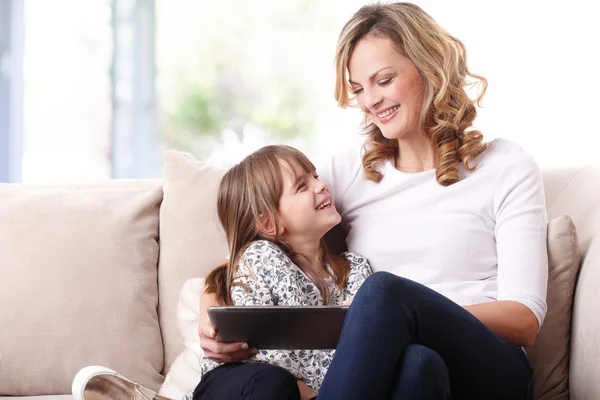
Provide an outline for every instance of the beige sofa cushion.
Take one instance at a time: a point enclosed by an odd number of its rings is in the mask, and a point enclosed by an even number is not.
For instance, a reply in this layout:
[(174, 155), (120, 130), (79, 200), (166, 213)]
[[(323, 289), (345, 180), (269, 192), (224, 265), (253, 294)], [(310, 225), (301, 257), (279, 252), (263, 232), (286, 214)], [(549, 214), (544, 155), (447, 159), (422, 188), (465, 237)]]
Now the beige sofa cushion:
[(570, 217), (563, 215), (550, 221), (548, 225), (548, 248), (549, 270), (547, 303), (548, 309), (545, 321), (539, 332), (534, 346), (526, 350), (527, 354), (534, 372), (534, 393), (536, 399), (545, 400), (569, 399), (569, 393), (568, 382), (571, 327), (571, 315), (575, 285), (580, 263), (580, 256), (577, 236), (575, 227)]
[(157, 389), (162, 381), (161, 371), (163, 364), (161, 336), (157, 313), (158, 212), (162, 196), (159, 182), (121, 181), (99, 185), (46, 187), (0, 184), (0, 395), (30, 396), (70, 393), (72, 380), (79, 369), (93, 363), (113, 368), (147, 386)]
[(216, 203), (218, 186), (224, 170), (197, 161), (185, 153), (170, 150), (165, 153), (163, 177), (164, 198), (160, 214), (160, 227), (161, 249), (159, 260), (159, 314), (163, 337), (165, 366), (163, 372), (166, 374), (176, 357), (184, 348), (180, 333), (177, 328), (176, 313), (177, 298), (184, 282), (192, 277), (203, 277), (227, 256), (227, 244), (216, 211)]
[(600, 379), (598, 379), (598, 360), (600, 360), (600, 313), (597, 308), (600, 303), (600, 179), (600, 165), (581, 168), (560, 169), (543, 171), (549, 218), (565, 214), (570, 216), (576, 226), (581, 258), (581, 265), (575, 293), (572, 315), (572, 329), (569, 368), (569, 394), (572, 399), (600, 399)]

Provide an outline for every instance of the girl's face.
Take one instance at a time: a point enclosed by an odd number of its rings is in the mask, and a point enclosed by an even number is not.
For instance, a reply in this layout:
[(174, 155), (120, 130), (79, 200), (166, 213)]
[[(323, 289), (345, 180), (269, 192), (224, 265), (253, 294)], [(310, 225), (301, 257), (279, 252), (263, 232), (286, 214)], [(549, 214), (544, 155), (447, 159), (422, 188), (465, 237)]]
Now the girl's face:
[(335, 208), (330, 192), (326, 184), (320, 181), (315, 173), (306, 173), (296, 161), (281, 161), (280, 165), (282, 169), (283, 181), (283, 188), (278, 209), (282, 232), (282, 238), (290, 244), (314, 242), (320, 240), (327, 232), (341, 221), (341, 217)]
[(424, 82), (419, 72), (412, 61), (395, 49), (391, 40), (386, 37), (375, 36), (371, 35), (359, 40), (354, 49), (348, 64), (349, 80), (351, 91), (355, 94), (359, 106), (366, 116), (378, 126), (385, 138), (392, 139), (409, 139), (410, 136), (424, 133), (420, 125), (420, 115), (423, 99)]

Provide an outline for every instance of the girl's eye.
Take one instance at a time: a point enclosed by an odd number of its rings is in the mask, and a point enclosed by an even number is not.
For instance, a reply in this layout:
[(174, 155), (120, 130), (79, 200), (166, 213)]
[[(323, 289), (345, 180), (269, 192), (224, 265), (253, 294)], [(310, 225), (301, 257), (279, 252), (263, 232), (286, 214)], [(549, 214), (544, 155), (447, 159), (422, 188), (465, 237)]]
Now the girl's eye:
[(361, 91), (362, 93), (362, 88), (353, 88), (352, 91), (351, 91), (353, 95), (356, 95), (360, 93)]
[(382, 86), (387, 86), (390, 82), (391, 84), (392, 78), (389, 78), (379, 81), (379, 85)]
[(318, 179), (319, 177), (319, 175), (315, 173), (314, 176), (315, 179)]
[(300, 191), (306, 187), (306, 184), (302, 183), (298, 185), (297, 190)]

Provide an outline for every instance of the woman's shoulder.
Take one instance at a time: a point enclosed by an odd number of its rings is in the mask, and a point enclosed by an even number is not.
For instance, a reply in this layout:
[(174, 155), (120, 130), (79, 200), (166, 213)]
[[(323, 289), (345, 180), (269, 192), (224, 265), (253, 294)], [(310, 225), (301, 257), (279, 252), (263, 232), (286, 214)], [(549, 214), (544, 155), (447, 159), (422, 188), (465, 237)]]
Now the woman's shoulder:
[(481, 155), (476, 158), (476, 162), (491, 162), (501, 164), (506, 164), (508, 160), (512, 161), (517, 160), (529, 161), (533, 159), (520, 145), (510, 140), (503, 138), (495, 138), (487, 143), (487, 148)]
[(537, 164), (533, 157), (529, 154), (518, 144), (510, 140), (502, 138), (497, 138), (488, 142), (486, 150), (472, 161), (470, 165), (476, 167), (475, 171), (471, 173), (466, 173), (466, 176), (474, 174), (493, 176), (499, 177), (513, 171), (520, 171), (523, 173), (536, 173), (539, 169)]
[(336, 207), (340, 211), (343, 198), (346, 192), (361, 175), (362, 169), (362, 165), (361, 148), (357, 146), (352, 146), (339, 151), (320, 160), (317, 164), (317, 171), (321, 180), (327, 184), (332, 192)]
[(479, 174), (480, 180), (485, 180), (488, 184), (493, 186), (495, 193), (499, 196), (512, 190), (516, 187), (525, 186), (532, 190), (543, 186), (543, 181), (540, 169), (534, 158), (526, 152), (524, 148), (512, 141), (505, 139), (495, 139), (489, 142), (485, 152), (476, 159), (472, 165), (476, 167), (476, 170), (470, 174)]
[(354, 175), (359, 172), (362, 166), (362, 149), (358, 146), (350, 146), (334, 152), (320, 159), (317, 163), (317, 172), (320, 174), (325, 174), (337, 178), (345, 176), (349, 174)]

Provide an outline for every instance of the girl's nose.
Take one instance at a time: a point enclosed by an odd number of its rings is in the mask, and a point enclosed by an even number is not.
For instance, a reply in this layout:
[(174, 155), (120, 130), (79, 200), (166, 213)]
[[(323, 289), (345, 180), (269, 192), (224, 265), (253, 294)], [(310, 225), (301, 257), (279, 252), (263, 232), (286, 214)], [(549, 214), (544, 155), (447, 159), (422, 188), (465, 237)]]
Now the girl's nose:
[(326, 189), (326, 185), (324, 182), (317, 180), (315, 187), (315, 193), (320, 193)]

